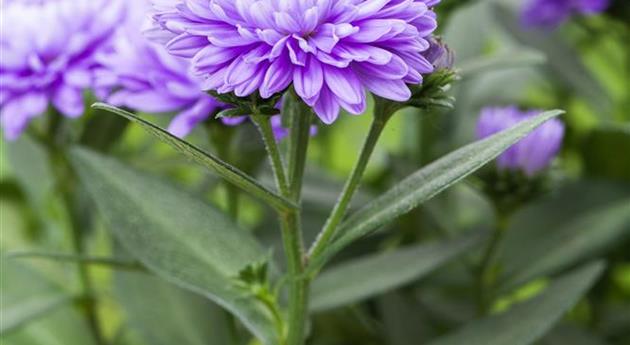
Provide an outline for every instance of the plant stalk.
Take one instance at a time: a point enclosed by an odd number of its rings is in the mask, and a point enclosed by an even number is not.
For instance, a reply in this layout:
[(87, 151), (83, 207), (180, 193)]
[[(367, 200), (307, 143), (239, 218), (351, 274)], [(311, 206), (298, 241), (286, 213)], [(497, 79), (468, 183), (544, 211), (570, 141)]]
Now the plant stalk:
[(496, 262), (496, 257), (498, 248), (504, 237), (509, 225), (509, 215), (504, 212), (497, 212), (497, 222), (494, 230), (480, 262), (477, 279), (477, 311), (479, 316), (484, 316), (489, 313), (494, 302), (494, 290), (496, 287), (496, 279), (499, 268)]
[[(63, 143), (59, 143), (59, 135), (62, 128), (62, 124), (63, 118), (53, 110), (50, 115), (50, 122), (47, 131), (47, 143), (46, 147), (53, 166), (56, 182), (56, 187), (61, 195), (70, 220), (70, 233), (74, 254), (78, 256), (86, 256), (84, 238), (79, 213), (76, 209), (76, 201), (74, 198), (76, 191), (75, 177), (63, 147)], [(85, 262), (78, 261), (77, 264), (77, 272), (81, 286), (81, 307), (87, 321), (92, 334), (97, 345), (105, 345), (105, 340), (102, 331), (98, 313), (93, 284), (89, 272), (89, 265)]]
[(285, 173), (285, 169), (281, 154), (268, 116), (260, 115), (252, 115), (251, 118), (256, 125), (263, 139), (269, 157), (277, 188), (282, 195), (288, 195), (288, 182)]
[(359, 186), (368, 164), (381, 135), (391, 114), (387, 114), (383, 107), (378, 107), (377, 111), (380, 109), (381, 114), (376, 114), (371, 125), (371, 127), (360, 152), (359, 157), (331, 213), (319, 235), (309, 251), (309, 258), (318, 257), (336, 234), (336, 230), (346, 214), (352, 200)]
[[(301, 193), (309, 139), (311, 122), (311, 111), (297, 96), (293, 91), (288, 91), (285, 101), (288, 119), (290, 124), (289, 143), (286, 175), (278, 146), (268, 119), (256, 115), (252, 116), (252, 120), (257, 125), (262, 136), (271, 162), (277, 186), (282, 196), (300, 205)], [(289, 287), (287, 330), (286, 339), (283, 345), (304, 345), (306, 325), (308, 314), (308, 292), (309, 282), (304, 277), (305, 266), (303, 241), (300, 217), (300, 209), (279, 211), (280, 222), (284, 249), (287, 263)]]
[[(82, 306), (96, 344), (101, 345), (105, 344), (104, 338), (100, 324), (94, 290), (93, 284), (90, 275), (88, 265), (84, 262), (77, 262), (77, 268), (82, 290)], [(65, 202), (71, 214), (71, 228), (72, 241), (75, 254), (81, 256), (86, 254), (82, 229), (80, 227), (72, 210), (73, 206), (71, 198), (64, 195)]]
[[(281, 215), (281, 220), (286, 253), (288, 261), (289, 275), (289, 303), (287, 345), (302, 345), (305, 340), (305, 333), (308, 314), (308, 305), (309, 283), (304, 277), (305, 267), (303, 237), (300, 216), (300, 211), (292, 210)], [(301, 201), (301, 196), (308, 144), (309, 143), (312, 111), (292, 92), (288, 101), (292, 102), (291, 123), (289, 138), (288, 165), (288, 188), (286, 197), (299, 205)]]

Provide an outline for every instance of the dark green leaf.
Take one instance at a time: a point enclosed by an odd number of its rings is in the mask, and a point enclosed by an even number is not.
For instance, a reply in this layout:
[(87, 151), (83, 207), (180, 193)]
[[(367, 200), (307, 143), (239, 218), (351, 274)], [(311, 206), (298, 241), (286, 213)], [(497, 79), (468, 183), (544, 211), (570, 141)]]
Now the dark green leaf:
[(62, 306), (72, 301), (72, 298), (66, 295), (56, 293), (48, 296), (36, 296), (28, 300), (17, 303), (6, 308), (1, 308), (0, 313), (2, 316), (2, 322), (0, 325), (0, 335), (5, 334), (46, 315), (57, 308)]
[(284, 210), (294, 209), (298, 207), (290, 201), (278, 195), (260, 184), (250, 176), (233, 166), (191, 144), (144, 120), (131, 113), (115, 107), (100, 103), (97, 103), (92, 106), (97, 109), (105, 110), (117, 115), (124, 117), (131, 121), (140, 125), (149, 133), (161, 141), (169, 145), (179, 152), (198, 163), (206, 167), (229, 182), (240, 188), (265, 201), (277, 209)]
[(428, 312), (424, 310), (424, 304), (419, 302), (417, 298), (411, 294), (406, 294), (405, 291), (395, 291), (386, 294), (378, 299), (379, 312), (382, 316), (385, 336), (388, 345), (398, 345), (421, 344), (432, 334), (431, 323), (427, 316)]
[(254, 334), (267, 344), (277, 344), (278, 337), (268, 311), (254, 299), (239, 292), (233, 284), (233, 278), (237, 276), (240, 270), (252, 262), (258, 261), (266, 255), (250, 234), (237, 226), (225, 215), (182, 191), (154, 177), (140, 173), (104, 156), (82, 149), (74, 149), (73, 162), (84, 185), (95, 201), (112, 231), (127, 251), (160, 276), (180, 286), (206, 296), (238, 316)]
[(210, 301), (153, 276), (144, 273), (126, 272), (116, 272), (115, 277), (115, 293), (127, 314), (127, 321), (130, 327), (139, 332), (148, 344), (157, 345), (171, 345), (175, 344), (196, 345), (227, 345), (231, 343), (226, 316), (226, 312)]
[(368, 256), (335, 266), (323, 272), (313, 283), (310, 305), (311, 310), (316, 312), (354, 303), (399, 287), (421, 278), (480, 242), (480, 236), (468, 237), (453, 241), (412, 246), (385, 253)]
[(356, 212), (340, 225), (336, 239), (329, 245), (320, 257), (313, 259), (314, 263), (311, 269), (317, 269), (330, 257), (352, 242), (374, 231), (413, 209), (474, 172), (496, 157), (546, 121), (563, 113), (562, 111), (554, 110), (539, 115), (493, 136), (467, 146), (447, 155), (410, 176), (379, 197)]
[(541, 345), (564, 345), (568, 344), (575, 345), (605, 345), (608, 343), (600, 338), (599, 335), (585, 329), (582, 329), (567, 323), (559, 325), (556, 327), (546, 336), (540, 341)]
[(30, 267), (13, 261), (2, 260), (0, 267), (0, 325), (1, 330), (0, 343), (4, 344), (19, 345), (48, 344), (55, 345), (95, 345), (87, 324), (78, 312), (74, 305), (70, 303), (74, 300), (72, 294), (57, 286)]
[(605, 267), (602, 263), (591, 263), (567, 274), (557, 279), (539, 295), (523, 303), (514, 306), (506, 312), (472, 322), (453, 333), (433, 341), (428, 345), (525, 345), (533, 343), (547, 332), (571, 307), (575, 305), (593, 284)]
[(514, 253), (515, 260), (507, 262), (511, 265), (506, 267), (506, 273), (502, 287), (506, 290), (514, 287), (541, 276), (556, 273), (579, 262), (593, 257), (603, 252), (612, 245), (630, 236), (630, 199), (625, 199), (610, 205), (606, 205), (566, 222), (557, 229), (549, 229), (546, 236), (533, 238), (528, 242), (521, 242), (519, 246), (527, 251)]
[(88, 264), (105, 266), (117, 269), (121, 269), (142, 270), (143, 268), (141, 264), (128, 260), (123, 260), (115, 258), (97, 257), (60, 253), (36, 251), (24, 251), (22, 252), (10, 252), (4, 256), (8, 259), (38, 259), (64, 262), (79, 263), (79, 262)]

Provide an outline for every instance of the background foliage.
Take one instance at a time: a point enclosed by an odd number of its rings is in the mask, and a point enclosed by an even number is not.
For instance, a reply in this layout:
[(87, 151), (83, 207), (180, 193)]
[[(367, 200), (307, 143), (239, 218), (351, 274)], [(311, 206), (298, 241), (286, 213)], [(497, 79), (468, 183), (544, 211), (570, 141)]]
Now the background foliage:
[[(455, 53), (461, 78), (450, 92), (457, 99), (453, 110), (424, 113), (409, 109), (398, 113), (387, 127), (353, 208), (360, 208), (421, 167), (474, 140), (474, 125), (481, 106), (519, 104), (526, 107), (567, 110), (563, 118), (569, 131), (560, 157), (550, 173), (549, 190), (514, 213), (497, 254), (498, 270), (490, 273), (496, 285), (489, 317), (478, 317), (474, 270), (496, 219), (492, 203), (481, 188), (482, 173), (464, 180), (371, 236), (353, 243), (333, 259), (314, 283), (311, 300), (310, 344), (585, 344), (630, 344), (630, 112), (630, 19), (627, 1), (618, 0), (605, 16), (575, 19), (554, 32), (522, 31), (515, 16), (516, 1), (444, 0), (441, 35)], [(80, 311), (95, 306), (106, 338), (116, 345), (169, 344), (254, 344), (245, 330), (225, 309), (247, 317), (259, 338), (274, 344), (273, 313), (241, 291), (227, 288), (223, 283), (250, 262), (273, 256), (272, 277), (284, 267), (277, 222), (269, 206), (241, 193), (237, 221), (233, 221), (217, 210), (228, 210), (222, 182), (140, 128), (95, 108), (88, 116), (66, 125), (60, 135), (76, 138), (92, 151), (74, 148), (72, 156), (79, 176), (57, 171), (52, 149), (26, 135), (14, 143), (3, 142), (0, 177), (2, 277), (1, 330), (3, 344), (96, 344)], [(313, 240), (334, 203), (369, 127), (370, 116), (343, 116), (332, 126), (320, 129), (310, 148), (304, 191), (304, 223), (307, 244)], [(272, 176), (263, 159), (263, 147), (252, 124), (226, 129), (233, 138), (232, 144), (220, 153), (200, 129), (189, 140), (205, 150), (225, 155), (245, 172), (257, 174), (268, 185), (272, 185)], [(85, 244), (88, 257), (93, 296), (80, 296), (81, 276), (76, 274), (76, 257), (65, 257), (76, 245), (68, 235), (69, 222), (77, 221), (89, 240)], [(69, 187), (78, 189), (73, 218), (62, 206), (58, 174)], [(89, 197), (116, 189), (125, 198), (113, 200)], [(128, 214), (114, 223), (105, 221), (108, 212)], [(163, 126), (168, 119), (148, 115), (142, 117)], [(36, 258), (28, 252), (50, 253)], [(147, 227), (157, 230), (150, 233), (137, 231)], [(102, 214), (95, 215), (95, 199)], [(34, 125), (46, 127), (45, 119)]]

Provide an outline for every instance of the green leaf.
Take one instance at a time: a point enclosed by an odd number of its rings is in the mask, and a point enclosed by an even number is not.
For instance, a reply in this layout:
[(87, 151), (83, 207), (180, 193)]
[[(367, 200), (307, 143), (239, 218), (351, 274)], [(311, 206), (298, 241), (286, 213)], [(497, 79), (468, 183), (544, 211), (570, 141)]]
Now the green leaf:
[(253, 237), (247, 232), (237, 226), (225, 215), (201, 201), (155, 177), (136, 171), (114, 160), (83, 149), (74, 149), (72, 153), (74, 165), (84, 185), (94, 200), (113, 233), (128, 252), (139, 260), (150, 270), (165, 279), (209, 298), (232, 312), (258, 337), (268, 345), (277, 344), (278, 337), (271, 318), (266, 309), (250, 296), (243, 295), (233, 284), (233, 278), (237, 276), (240, 270), (252, 262), (258, 261), (266, 255)]
[(585, 329), (580, 328), (574, 325), (568, 323), (559, 325), (547, 334), (540, 342), (541, 345), (564, 345), (568, 344), (575, 345), (606, 345), (607, 342), (599, 338), (601, 335)]
[(143, 266), (138, 263), (130, 260), (122, 260), (117, 258), (99, 257), (95, 257), (83, 255), (78, 255), (62, 253), (35, 251), (21, 251), (17, 252), (10, 252), (5, 255), (5, 258), (10, 259), (37, 259), (63, 262), (78, 263), (82, 263), (103, 266), (117, 269), (138, 270), (143, 270)]
[(147, 344), (160, 345), (184, 344), (189, 345), (224, 345), (232, 343), (230, 338), (226, 312), (210, 301), (162, 280), (157, 277), (143, 273), (127, 272), (117, 272), (114, 277), (115, 281), (115, 293), (127, 315), (127, 323), (143, 337)]
[(515, 260), (509, 262), (502, 285), (502, 291), (506, 291), (541, 276), (556, 273), (581, 261), (592, 258), (597, 255), (602, 253), (611, 246), (630, 236), (630, 198), (610, 204), (605, 205), (595, 210), (568, 221), (557, 230), (549, 229), (545, 237), (536, 237), (525, 243), (520, 243), (521, 248), (527, 248), (526, 252), (514, 252)]
[(399, 287), (421, 278), (480, 242), (481, 236), (467, 236), (466, 238), (444, 242), (411, 246), (393, 251), (361, 258), (330, 268), (317, 277), (312, 286), (312, 294), (310, 304), (311, 311), (317, 312), (357, 302)]
[(1, 330), (0, 343), (4, 344), (19, 345), (43, 344), (50, 345), (94, 345), (94, 341), (89, 331), (88, 325), (78, 312), (75, 306), (69, 302), (73, 301), (72, 293), (65, 291), (60, 287), (54, 284), (29, 266), (6, 260), (2, 260), (0, 266), (0, 326)]
[(539, 295), (523, 303), (514, 306), (506, 312), (471, 322), (453, 333), (440, 338), (429, 343), (429, 345), (525, 345), (533, 343), (545, 334), (569, 309), (575, 305), (594, 283), (603, 271), (604, 265), (600, 263), (591, 263), (573, 271), (557, 279)]
[(469, 145), (445, 156), (413, 174), (376, 199), (371, 202), (352, 215), (340, 225), (336, 239), (329, 245), (320, 257), (313, 258), (311, 270), (316, 270), (329, 258), (347, 245), (389, 223), (401, 215), (405, 214), (466, 177), (483, 166), (545, 122), (563, 113), (562, 111), (556, 110), (540, 114), (509, 129), (485, 139)]
[(0, 325), (0, 335), (3, 335), (35, 320), (42, 317), (61, 306), (65, 305), (73, 300), (71, 297), (63, 294), (56, 293), (48, 296), (37, 296), (0, 310), (0, 314), (2, 315), (2, 322)]
[(196, 162), (206, 167), (227, 181), (259, 198), (278, 210), (289, 210), (299, 208), (295, 204), (263, 186), (250, 176), (233, 166), (191, 144), (144, 120), (131, 113), (106, 104), (96, 103), (93, 108), (104, 110), (123, 117), (133, 122), (138, 124), (149, 133), (161, 141), (169, 145), (179, 152)]

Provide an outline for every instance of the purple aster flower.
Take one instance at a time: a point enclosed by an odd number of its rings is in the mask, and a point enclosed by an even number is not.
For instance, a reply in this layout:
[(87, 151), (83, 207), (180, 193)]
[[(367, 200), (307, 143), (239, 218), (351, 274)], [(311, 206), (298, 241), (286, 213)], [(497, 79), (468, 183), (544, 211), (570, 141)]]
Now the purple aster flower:
[(5, 136), (9, 140), (14, 140), (21, 134), (31, 120), (45, 112), (50, 104), (60, 113), (71, 118), (80, 116), (84, 112), (83, 92), (93, 85), (95, 69), (98, 65), (93, 57), (106, 46), (116, 28), (124, 19), (126, 2), (122, 0), (43, 0), (37, 1), (13, 0), (1, 2), (0, 47), (2, 54), (0, 61), (0, 119)]
[[(172, 134), (181, 137), (187, 136), (198, 125), (226, 106), (201, 90), (201, 80), (190, 72), (190, 60), (168, 54), (165, 47), (150, 40), (146, 36), (155, 41), (160, 41), (160, 32), (146, 27), (146, 13), (149, 8), (148, 1), (136, 0), (130, 8), (130, 20), (118, 30), (113, 40), (112, 49), (99, 55), (98, 60), (102, 65), (97, 74), (97, 86), (100, 91), (105, 90), (107, 102), (113, 105), (126, 107), (136, 111), (151, 113), (177, 113), (171, 122), (168, 129)], [(280, 125), (280, 116), (276, 116), (271, 119), (274, 132), (279, 140), (286, 136), (286, 130)], [(223, 124), (231, 126), (239, 125), (248, 120), (246, 116), (221, 118)]]
[[(121, 27), (116, 34), (112, 49), (97, 58), (103, 67), (98, 74), (98, 87), (113, 91), (106, 97), (106, 101), (112, 105), (126, 107), (136, 111), (150, 113), (177, 113), (168, 128), (169, 132), (179, 137), (187, 136), (199, 123), (204, 121), (218, 110), (221, 104), (209, 95), (201, 91), (201, 81), (190, 73), (190, 61), (168, 54), (164, 47), (147, 39), (142, 33), (142, 25), (148, 6), (143, 6), (144, 1), (137, 1), (134, 11), (134, 19), (126, 26)], [(243, 121), (239, 119), (235, 125)]]
[(171, 36), (166, 46), (172, 54), (191, 59), (195, 73), (203, 77), (203, 89), (226, 93), (233, 92), (238, 96), (246, 96), (258, 91), (263, 98), (268, 98), (292, 85), (300, 97), (313, 108), (322, 121), (329, 124), (335, 121), (341, 108), (353, 114), (362, 114), (366, 108), (366, 89), (383, 98), (404, 102), (412, 96), (407, 84), (418, 84), (422, 82), (422, 74), (433, 72), (433, 65), (421, 54), (429, 48), (429, 38), (437, 26), (435, 13), (430, 9), (440, 0), (153, 0), (155, 10), (154, 19), (161, 29)]
[(574, 14), (591, 15), (603, 12), (609, 6), (609, 0), (527, 0), (521, 14), (523, 24), (528, 27), (545, 27), (552, 28), (561, 24)]
[[(549, 166), (561, 148), (565, 127), (559, 119), (551, 119), (505, 152), (497, 160), (498, 169), (517, 170), (523, 170), (529, 177)], [(481, 139), (510, 128), (520, 122), (541, 113), (537, 110), (521, 111), (515, 106), (501, 108), (497, 107), (491, 107), (483, 109), (477, 124), (477, 137)]]

